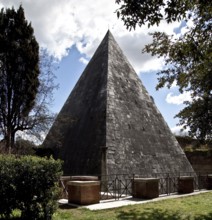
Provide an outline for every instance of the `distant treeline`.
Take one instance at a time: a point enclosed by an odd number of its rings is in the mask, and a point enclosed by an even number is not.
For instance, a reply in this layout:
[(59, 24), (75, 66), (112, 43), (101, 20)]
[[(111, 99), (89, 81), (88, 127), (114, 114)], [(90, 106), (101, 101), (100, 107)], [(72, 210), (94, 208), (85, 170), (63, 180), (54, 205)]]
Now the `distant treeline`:
[(204, 144), (204, 145), (200, 143), (197, 139), (189, 137), (190, 136), (176, 136), (178, 135), (175, 136), (178, 142), (183, 149), (184, 149), (189, 146), (195, 149), (202, 148), (207, 148), (212, 150), (212, 143), (208, 143)]

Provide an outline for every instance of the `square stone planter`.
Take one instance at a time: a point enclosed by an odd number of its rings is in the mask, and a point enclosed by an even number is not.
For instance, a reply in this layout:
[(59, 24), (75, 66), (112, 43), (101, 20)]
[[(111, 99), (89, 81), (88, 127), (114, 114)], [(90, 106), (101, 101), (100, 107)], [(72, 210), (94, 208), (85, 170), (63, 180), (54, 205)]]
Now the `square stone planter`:
[(194, 192), (194, 177), (190, 176), (182, 176), (178, 178), (178, 193), (183, 194), (190, 193)]
[(71, 203), (82, 205), (87, 205), (99, 203), (100, 199), (100, 182), (98, 181), (70, 181), (67, 183), (68, 191), (68, 202)]
[(134, 198), (138, 198), (151, 199), (159, 197), (159, 179), (155, 178), (136, 178), (133, 180), (132, 187), (132, 193)]

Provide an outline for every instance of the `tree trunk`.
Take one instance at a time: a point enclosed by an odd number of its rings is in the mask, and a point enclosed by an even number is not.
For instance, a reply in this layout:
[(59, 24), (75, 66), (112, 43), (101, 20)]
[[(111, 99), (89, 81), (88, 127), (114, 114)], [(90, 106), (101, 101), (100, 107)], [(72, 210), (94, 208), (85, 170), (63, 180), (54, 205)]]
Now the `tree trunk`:
[(6, 142), (6, 149), (7, 149), (9, 154), (11, 154), (11, 152), (14, 147), (15, 137), (15, 132), (10, 131), (13, 129), (8, 129), (7, 134), (5, 138)]
[(11, 136), (9, 131), (8, 131), (5, 139), (6, 141), (6, 150), (8, 150), (8, 153), (11, 154)]

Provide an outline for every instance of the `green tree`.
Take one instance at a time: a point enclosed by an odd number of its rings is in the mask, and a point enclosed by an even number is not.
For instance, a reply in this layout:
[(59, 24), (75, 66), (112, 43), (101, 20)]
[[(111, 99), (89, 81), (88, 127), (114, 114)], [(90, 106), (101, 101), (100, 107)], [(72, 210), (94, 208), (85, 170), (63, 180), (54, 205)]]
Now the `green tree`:
[[(49, 61), (44, 50), (40, 56), (43, 56), (41, 61), (39, 63), (39, 46), (35, 38), (31, 24), (26, 21), (24, 13), (24, 10), (21, 5), (16, 12), (14, 8), (10, 9), (1, 9), (0, 14), (0, 136), (4, 139), (6, 147), (10, 152), (12, 147), (14, 146), (15, 136), (18, 131), (30, 131), (34, 129), (38, 131), (43, 124), (47, 124), (47, 122), (50, 118), (47, 109), (47, 94), (53, 89), (52, 84), (52, 78), (49, 69)], [(41, 68), (46, 74), (41, 74)]]
[(175, 116), (180, 118), (179, 124), (185, 128), (189, 127), (191, 136), (195, 137), (203, 141), (212, 139), (212, 64), (212, 9), (212, 5), (210, 0), (193, 1), (187, 0), (178, 1), (172, 0), (167, 1), (163, 0), (138, 1), (134, 0), (116, 0), (116, 3), (121, 5), (117, 12), (117, 16), (124, 21), (125, 26), (130, 30), (142, 25), (147, 24), (148, 26), (157, 25), (164, 19), (168, 23), (175, 21), (182, 21), (185, 25), (189, 21), (194, 24), (191, 27), (187, 26), (187, 31), (179, 37), (167, 34), (163, 32), (158, 32), (152, 33), (153, 41), (151, 44), (145, 46), (143, 52), (147, 52), (154, 56), (163, 57), (165, 61), (165, 68), (157, 73), (159, 74), (157, 89), (167, 86), (169, 89), (175, 81), (179, 87), (179, 92), (189, 91), (193, 100), (185, 102), (186, 107)]

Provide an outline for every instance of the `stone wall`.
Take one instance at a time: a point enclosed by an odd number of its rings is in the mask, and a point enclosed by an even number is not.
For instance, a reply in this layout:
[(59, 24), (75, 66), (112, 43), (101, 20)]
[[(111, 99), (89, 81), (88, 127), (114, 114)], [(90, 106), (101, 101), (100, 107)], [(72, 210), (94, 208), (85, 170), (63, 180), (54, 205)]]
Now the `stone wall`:
[(188, 159), (193, 167), (194, 171), (198, 173), (202, 173), (206, 172), (208, 173), (212, 173), (212, 150), (210, 151), (202, 151), (186, 152), (186, 155)]

